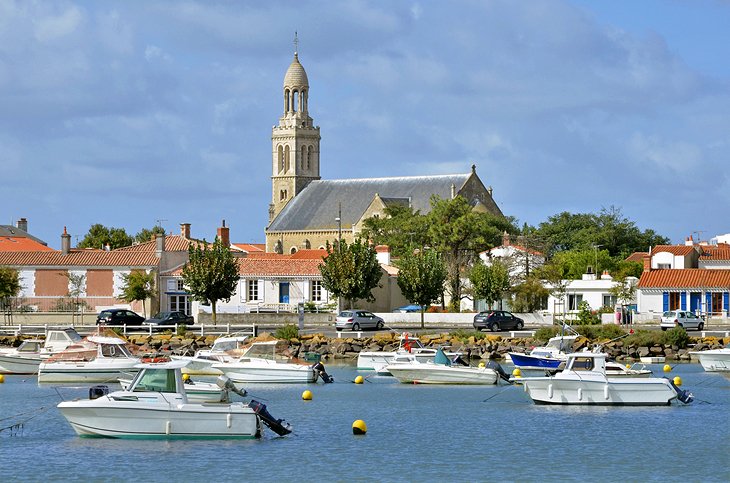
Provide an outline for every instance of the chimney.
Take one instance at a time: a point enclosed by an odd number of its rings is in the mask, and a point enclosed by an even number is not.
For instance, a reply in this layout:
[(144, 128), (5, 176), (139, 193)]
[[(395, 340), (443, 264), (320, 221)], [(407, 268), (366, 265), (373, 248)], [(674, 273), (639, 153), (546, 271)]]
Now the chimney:
[(70, 251), (71, 241), (71, 237), (72, 236), (67, 233), (67, 228), (68, 227), (64, 226), (64, 231), (61, 237), (61, 251), (62, 255), (68, 255)]
[(693, 246), (694, 244), (694, 243), (692, 235), (690, 235), (690, 236), (686, 238), (685, 245), (688, 246)]
[(450, 189), (451, 195), (451, 199), (455, 199), (456, 197), (456, 188), (454, 184), (452, 182)]
[(502, 237), (502, 246), (506, 247), (509, 246), (510, 246), (510, 238), (509, 234), (505, 231), (504, 230)]
[(229, 229), (230, 228), (226, 227), (225, 220), (222, 220), (222, 226), (217, 229), (217, 235), (223, 246), (227, 248), (230, 247), (230, 242)]
[(651, 255), (648, 253), (642, 256), (643, 266), (643, 271), (646, 272), (650, 272), (651, 270)]
[(155, 253), (157, 257), (157, 258), (161, 258), (162, 253), (165, 251), (165, 238), (166, 238), (164, 234), (156, 234), (155, 238), (156, 244), (156, 249)]
[(381, 264), (390, 265), (390, 249), (388, 245), (379, 245), (375, 247), (377, 261)]
[(190, 223), (182, 223), (180, 224), (181, 232), (181, 236), (184, 238), (189, 239), (190, 237)]
[(17, 228), (27, 233), (28, 231), (28, 223), (26, 218), (21, 218), (17, 221), (16, 226)]

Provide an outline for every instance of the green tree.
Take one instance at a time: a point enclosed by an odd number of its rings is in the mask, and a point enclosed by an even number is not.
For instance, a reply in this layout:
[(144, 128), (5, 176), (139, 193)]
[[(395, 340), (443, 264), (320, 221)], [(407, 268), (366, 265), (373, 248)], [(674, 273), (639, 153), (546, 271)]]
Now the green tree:
[(397, 282), (406, 300), (421, 306), (421, 328), (424, 328), (424, 308), (437, 300), (442, 294), (447, 273), (446, 268), (439, 253), (434, 250), (419, 250), (412, 253), (406, 254), (399, 259), (397, 263), (399, 270)]
[(460, 302), (462, 298), (463, 278), (466, 274), (466, 270), (477, 256), (479, 252), (495, 246), (501, 241), (501, 236), (504, 231), (512, 232), (516, 230), (507, 219), (486, 213), (475, 212), (465, 198), (460, 196), (447, 200), (434, 196), (431, 200), (431, 211), (427, 216), (429, 228), (428, 237), (431, 247), (439, 251), (442, 255), (447, 267), (447, 290), (451, 297), (450, 309), (455, 312), (460, 311)]
[(135, 239), (129, 236), (123, 228), (106, 227), (100, 224), (95, 224), (90, 227), (89, 231), (78, 245), (79, 248), (91, 248), (102, 249), (109, 245), (111, 250), (132, 245)]
[(496, 260), (489, 265), (485, 265), (480, 259), (472, 268), (469, 275), (472, 286), (474, 299), (485, 299), (488, 308), (492, 308), (494, 303), (502, 300), (502, 295), (510, 289), (510, 277), (506, 266), (502, 263)]
[(122, 289), (122, 299), (131, 303), (135, 301), (142, 301), (143, 305), (143, 312), (145, 317), (147, 316), (146, 311), (146, 300), (156, 296), (156, 275), (153, 271), (148, 272), (141, 270), (135, 270), (127, 274), (122, 275), (124, 283)]
[(348, 307), (352, 308), (355, 300), (362, 299), (369, 301), (375, 301), (371, 292), (373, 288), (377, 287), (381, 276), (381, 268), (377, 260), (375, 249), (363, 243), (358, 237), (353, 244), (348, 245), (344, 239), (337, 243), (334, 247), (327, 243), (327, 256), (318, 267), (322, 276), (322, 285), (332, 294), (347, 301)]
[(428, 245), (428, 221), (426, 217), (418, 212), (414, 212), (410, 206), (398, 204), (394, 204), (385, 208), (383, 217), (372, 217), (364, 220), (362, 237), (376, 245), (389, 245), (393, 257), (398, 258), (410, 253), (413, 253), (414, 249)]
[(222, 300), (228, 302), (235, 292), (239, 277), (238, 265), (228, 247), (223, 246), (217, 235), (211, 247), (204, 241), (195, 245), (191, 243), (188, 250), (189, 260), (183, 268), (182, 275), (183, 282), (193, 299), (212, 306), (212, 319), (215, 324), (217, 319), (216, 306), (217, 301)]
[(164, 228), (158, 225), (154, 225), (151, 229), (144, 228), (137, 233), (134, 237), (134, 241), (138, 243), (144, 243), (149, 242), (155, 240), (157, 234), (166, 235)]
[(19, 272), (17, 270), (7, 267), (0, 267), (0, 309), (5, 309), (9, 304), (9, 299), (15, 297), (19, 294), (21, 289)]
[(573, 250), (556, 253), (552, 258), (551, 263), (560, 266), (563, 278), (574, 280), (581, 279), (583, 274), (587, 273), (588, 267), (592, 268), (594, 274), (600, 275), (605, 270), (612, 272), (616, 266), (616, 261), (612, 258), (607, 250), (601, 250), (588, 249), (584, 250)]
[(525, 281), (513, 287), (512, 292), (513, 296), (512, 305), (513, 310), (520, 313), (531, 312), (545, 308), (546, 301), (550, 293), (536, 274), (532, 274), (526, 278)]
[(634, 300), (637, 288), (637, 283), (635, 279), (625, 278), (617, 282), (609, 289), (609, 294), (613, 296), (623, 305), (629, 305)]

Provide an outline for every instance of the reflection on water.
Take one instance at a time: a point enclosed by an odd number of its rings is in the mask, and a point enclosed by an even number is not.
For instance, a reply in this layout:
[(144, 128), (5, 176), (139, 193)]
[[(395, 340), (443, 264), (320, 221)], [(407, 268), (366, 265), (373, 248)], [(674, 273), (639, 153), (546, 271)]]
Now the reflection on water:
[[(264, 402), (275, 417), (286, 419), (294, 425), (294, 434), (279, 439), (271, 433), (259, 441), (137, 441), (78, 438), (55, 408), (59, 399), (56, 388), (64, 398), (87, 397), (88, 387), (64, 388), (37, 385), (34, 378), (8, 376), (0, 388), (0, 428), (8, 425), (12, 415), (50, 408), (26, 422), (19, 436), (0, 433), (3, 461), (2, 481), (120, 481), (148, 479), (152, 481), (440, 481), (730, 481), (730, 380), (722, 375), (705, 373), (698, 364), (679, 364), (671, 375), (679, 375), (698, 399), (689, 406), (651, 407), (571, 407), (534, 405), (518, 386), (418, 386), (398, 384), (393, 378), (368, 375), (362, 386), (351, 383), (358, 373), (352, 366), (326, 366), (337, 382), (329, 385), (248, 385), (249, 395)], [(365, 420), (368, 434), (354, 437), (350, 427), (355, 419)], [(301, 394), (307, 388), (314, 393), (313, 401), (302, 401)], [(661, 366), (651, 366), (661, 376)]]

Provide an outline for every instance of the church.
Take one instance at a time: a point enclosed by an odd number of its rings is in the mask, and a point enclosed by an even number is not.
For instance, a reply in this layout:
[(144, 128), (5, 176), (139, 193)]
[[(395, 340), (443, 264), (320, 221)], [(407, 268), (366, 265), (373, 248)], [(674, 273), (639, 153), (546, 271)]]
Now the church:
[(430, 199), (433, 194), (445, 200), (460, 196), (468, 200), (474, 210), (504, 216), (492, 197), (492, 188), (486, 188), (478, 176), (474, 164), (468, 173), (445, 175), (326, 180), (320, 178), (320, 129), (309, 114), (309, 84), (307, 74), (295, 51), (293, 60), (286, 72), (283, 85), (283, 114), (272, 130), (272, 198), (269, 207), (269, 224), (265, 231), (267, 253), (292, 254), (303, 249), (319, 249), (340, 238), (352, 243), (362, 229), (363, 223), (367, 218), (384, 215), (385, 208), (393, 204), (407, 205), (423, 214), (430, 212)]

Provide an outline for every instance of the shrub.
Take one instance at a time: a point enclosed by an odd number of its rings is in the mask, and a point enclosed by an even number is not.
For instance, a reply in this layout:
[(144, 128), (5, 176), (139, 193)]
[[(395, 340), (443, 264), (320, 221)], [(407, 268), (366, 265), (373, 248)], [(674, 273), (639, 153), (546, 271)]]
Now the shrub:
[(591, 308), (587, 301), (581, 301), (578, 307), (577, 322), (580, 325), (592, 325), (600, 323), (600, 320), (598, 316)]
[(559, 327), (554, 326), (552, 327), (542, 327), (536, 330), (534, 337), (534, 339), (547, 342), (550, 338), (556, 336), (559, 332)]
[(689, 342), (689, 337), (686, 331), (683, 327), (675, 327), (670, 329), (663, 333), (666, 344), (676, 346), (680, 349), (686, 348)]
[(290, 340), (299, 337), (299, 330), (297, 325), (291, 324), (287, 324), (277, 329), (274, 335), (277, 339), (283, 339)]
[(181, 324), (177, 326), (176, 334), (177, 336), (184, 337), (187, 333), (187, 326), (183, 324)]
[(643, 329), (639, 329), (633, 334), (628, 336), (625, 343), (630, 346), (640, 347), (643, 346), (650, 347), (654, 345), (659, 345), (664, 344), (664, 333), (660, 331), (651, 331)]
[(599, 325), (581, 326), (578, 330), (580, 334), (592, 340), (603, 339), (614, 339), (626, 335), (626, 331), (620, 326), (611, 324)]
[(456, 338), (462, 342), (466, 342), (470, 337), (474, 337), (475, 340), (479, 340), (485, 338), (486, 334), (479, 331), (462, 329), (458, 329), (450, 332), (449, 334), (452, 338)]

